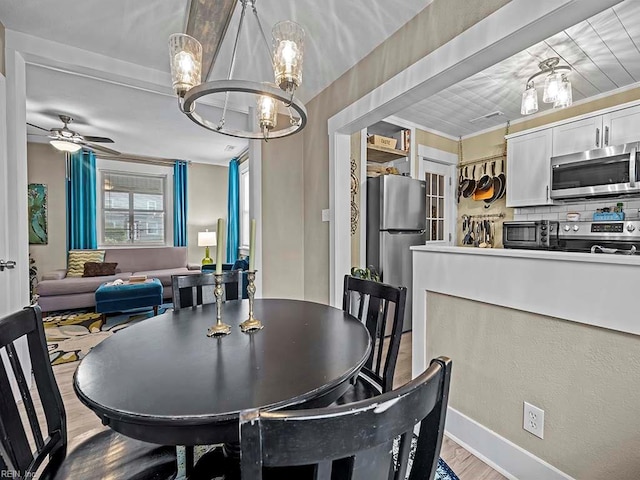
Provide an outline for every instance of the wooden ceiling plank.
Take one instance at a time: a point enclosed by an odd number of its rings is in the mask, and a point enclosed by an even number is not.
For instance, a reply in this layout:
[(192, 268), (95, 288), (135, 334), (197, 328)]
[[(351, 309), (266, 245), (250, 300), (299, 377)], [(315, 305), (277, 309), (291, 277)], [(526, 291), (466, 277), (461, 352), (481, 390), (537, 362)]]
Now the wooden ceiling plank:
[(215, 62), (237, 3), (237, 0), (191, 0), (187, 22), (186, 33), (201, 42), (203, 48), (202, 65), (202, 77), (203, 81), (207, 81)]
[(584, 53), (593, 63), (600, 72), (604, 75), (618, 88), (634, 82), (633, 78), (612, 53), (610, 49), (587, 20), (577, 25), (566, 30), (568, 36)]

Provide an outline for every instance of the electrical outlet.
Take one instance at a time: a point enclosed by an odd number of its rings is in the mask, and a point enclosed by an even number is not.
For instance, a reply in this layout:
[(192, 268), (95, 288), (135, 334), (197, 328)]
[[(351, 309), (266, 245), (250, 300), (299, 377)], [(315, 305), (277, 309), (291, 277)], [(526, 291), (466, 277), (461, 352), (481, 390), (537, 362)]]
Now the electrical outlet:
[(523, 417), (523, 429), (542, 439), (544, 438), (544, 410), (541, 409), (527, 402), (524, 402)]

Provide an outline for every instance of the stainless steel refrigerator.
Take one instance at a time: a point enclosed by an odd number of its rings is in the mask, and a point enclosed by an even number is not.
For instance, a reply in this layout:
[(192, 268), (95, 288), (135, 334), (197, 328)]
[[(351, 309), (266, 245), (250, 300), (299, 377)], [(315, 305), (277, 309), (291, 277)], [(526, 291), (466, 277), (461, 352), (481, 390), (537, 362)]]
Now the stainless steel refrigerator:
[(412, 326), (411, 316), (412, 310), (412, 258), (410, 247), (414, 245), (424, 245), (426, 240), (426, 183), (422, 181), (399, 175), (384, 175), (367, 179), (366, 240), (366, 252), (367, 266), (371, 265), (380, 273), (382, 282), (392, 285), (407, 287), (406, 305), (403, 331), (409, 331)]

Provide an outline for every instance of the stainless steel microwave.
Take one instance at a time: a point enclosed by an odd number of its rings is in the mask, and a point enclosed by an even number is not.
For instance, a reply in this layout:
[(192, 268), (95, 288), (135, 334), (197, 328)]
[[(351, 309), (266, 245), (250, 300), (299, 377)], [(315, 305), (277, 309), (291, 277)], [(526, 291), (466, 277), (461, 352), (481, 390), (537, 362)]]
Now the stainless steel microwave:
[(640, 161), (638, 157), (638, 149), (639, 143), (631, 143), (551, 158), (551, 199), (587, 198), (607, 196), (612, 197), (640, 193)]
[(539, 249), (548, 250), (558, 248), (558, 241), (559, 221), (540, 220), (538, 221), (505, 221), (503, 224), (503, 244), (504, 248), (525, 249)]

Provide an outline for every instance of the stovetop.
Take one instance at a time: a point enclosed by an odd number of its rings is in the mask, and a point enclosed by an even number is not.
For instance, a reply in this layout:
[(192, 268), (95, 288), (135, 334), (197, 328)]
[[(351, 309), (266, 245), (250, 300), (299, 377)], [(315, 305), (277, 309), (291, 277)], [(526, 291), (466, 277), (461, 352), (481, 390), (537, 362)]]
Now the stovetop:
[(558, 241), (560, 250), (567, 251), (594, 253), (631, 255), (640, 254), (640, 220), (596, 222), (592, 221), (574, 222), (563, 221), (559, 223)]

